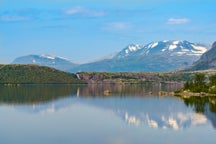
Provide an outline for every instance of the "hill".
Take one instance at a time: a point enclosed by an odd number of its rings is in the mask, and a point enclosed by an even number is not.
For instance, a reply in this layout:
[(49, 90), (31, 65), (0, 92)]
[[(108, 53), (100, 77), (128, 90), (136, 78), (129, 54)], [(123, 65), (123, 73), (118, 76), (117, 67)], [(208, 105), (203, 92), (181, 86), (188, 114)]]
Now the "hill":
[(69, 69), (73, 68), (74, 67), (78, 65), (74, 63), (73, 63), (69, 60), (65, 58), (57, 56), (47, 55), (25, 55), (27, 56), (22, 56), (15, 59), (12, 63), (13, 64), (36, 64), (42, 66), (46, 66), (54, 68), (59, 70), (66, 71)]
[(42, 66), (34, 65), (20, 65), (16, 64), (18, 65), (0, 65), (0, 84), (69, 84), (86, 83), (83, 81), (79, 80), (75, 74), (68, 73), (64, 72), (51, 68)]
[(192, 66), (185, 69), (184, 71), (192, 71), (201, 70), (216, 69), (216, 42), (214, 42), (210, 50), (203, 54), (198, 61), (195, 62)]

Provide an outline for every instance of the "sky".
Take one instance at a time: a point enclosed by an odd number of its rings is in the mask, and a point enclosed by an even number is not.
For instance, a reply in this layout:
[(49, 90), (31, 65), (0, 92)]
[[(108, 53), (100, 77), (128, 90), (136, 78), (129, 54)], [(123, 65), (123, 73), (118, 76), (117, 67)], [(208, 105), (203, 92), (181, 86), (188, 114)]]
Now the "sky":
[(48, 54), (67, 58), (76, 63), (86, 63), (103, 58), (112, 54), (118, 52), (130, 44), (140, 44), (144, 45), (154, 41), (167, 40), (187, 40), (191, 42), (196, 42), (208, 44), (212, 44), (216, 39), (216, 17), (215, 12), (216, 0), (0, 0), (0, 63), (4, 64), (11, 63), (15, 58), (31, 54)]

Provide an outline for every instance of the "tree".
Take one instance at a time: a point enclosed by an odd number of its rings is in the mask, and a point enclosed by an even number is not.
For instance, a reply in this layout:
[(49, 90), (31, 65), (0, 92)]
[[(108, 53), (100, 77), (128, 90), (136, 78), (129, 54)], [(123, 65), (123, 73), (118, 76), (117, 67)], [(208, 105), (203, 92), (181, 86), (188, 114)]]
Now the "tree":
[(194, 92), (206, 92), (207, 90), (207, 86), (205, 80), (205, 74), (202, 74), (200, 73), (195, 75), (194, 84), (194, 90), (193, 88)]
[(209, 78), (210, 82), (210, 86), (216, 86), (216, 75), (214, 75)]
[(193, 92), (207, 92), (208, 90), (208, 88), (205, 81), (205, 74), (195, 74), (194, 80), (192, 81), (188, 81), (184, 84), (184, 88), (185, 90), (189, 90)]

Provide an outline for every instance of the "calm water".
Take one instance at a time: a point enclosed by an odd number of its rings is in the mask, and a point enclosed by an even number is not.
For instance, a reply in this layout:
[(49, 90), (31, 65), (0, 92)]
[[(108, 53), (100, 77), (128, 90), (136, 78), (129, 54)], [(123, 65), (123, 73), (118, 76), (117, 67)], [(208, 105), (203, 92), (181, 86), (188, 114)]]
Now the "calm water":
[(178, 85), (145, 84), (147, 85), (136, 86), (132, 85), (126, 86), (107, 85), (75, 86), (60, 85), (56, 86), (40, 86), (0, 87), (0, 144), (142, 144), (146, 143), (161, 144), (183, 144), (181, 143), (212, 144), (216, 142), (216, 98), (199, 98), (195, 97), (182, 99), (172, 96), (158, 96), (158, 91), (171, 91), (180, 86)]

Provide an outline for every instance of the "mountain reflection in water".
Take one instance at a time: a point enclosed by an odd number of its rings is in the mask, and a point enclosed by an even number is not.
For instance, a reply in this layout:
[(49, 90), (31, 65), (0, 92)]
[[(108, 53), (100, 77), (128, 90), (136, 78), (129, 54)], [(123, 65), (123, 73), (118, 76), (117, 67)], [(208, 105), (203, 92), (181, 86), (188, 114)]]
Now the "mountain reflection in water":
[(17, 110), (32, 113), (54, 113), (62, 109), (66, 109), (71, 106), (78, 103), (83, 105), (92, 106), (104, 110), (110, 110), (114, 112), (116, 116), (117, 116), (130, 125), (140, 126), (145, 125), (154, 128), (178, 130), (195, 126), (204, 125), (209, 121), (211, 122), (214, 128), (216, 128), (216, 98), (212, 97), (200, 97), (180, 98), (172, 96), (159, 96), (157, 92), (163, 91), (170, 92), (177, 89), (182, 85), (176, 84), (165, 84), (155, 83), (157, 84), (133, 85), (34, 85), (30, 86), (8, 87), (0, 86), (0, 104), (13, 105)]

